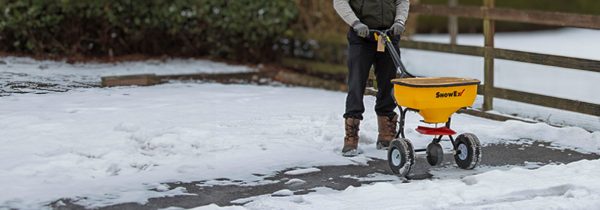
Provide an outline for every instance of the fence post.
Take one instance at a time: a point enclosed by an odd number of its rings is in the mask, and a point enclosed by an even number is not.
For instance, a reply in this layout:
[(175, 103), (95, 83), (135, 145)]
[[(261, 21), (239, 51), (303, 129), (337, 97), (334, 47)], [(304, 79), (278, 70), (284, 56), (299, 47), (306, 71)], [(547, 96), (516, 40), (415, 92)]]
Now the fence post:
[[(450, 36), (450, 44), (455, 45), (457, 44), (458, 26), (458, 17), (454, 16), (449, 16), (448, 21), (448, 28)], [(452, 7), (458, 6), (458, 0), (448, 0), (448, 4), (451, 8)]]
[(495, 26), (495, 22), (489, 18), (488, 10), (494, 8), (495, 0), (484, 0), (484, 5), (483, 9), (485, 14), (483, 23), (484, 27), (485, 50), (484, 55), (484, 102), (482, 107), (484, 111), (493, 110), (494, 86), (494, 42)]

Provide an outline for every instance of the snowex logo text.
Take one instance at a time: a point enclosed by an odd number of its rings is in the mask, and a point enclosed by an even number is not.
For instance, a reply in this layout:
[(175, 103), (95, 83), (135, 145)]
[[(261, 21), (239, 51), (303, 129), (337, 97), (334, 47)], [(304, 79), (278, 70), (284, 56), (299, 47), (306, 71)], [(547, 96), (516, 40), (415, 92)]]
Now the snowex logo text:
[(456, 91), (450, 92), (437, 92), (436, 94), (436, 98), (442, 98), (457, 97), (461, 97), (465, 91), (465, 89), (464, 89), (460, 92)]

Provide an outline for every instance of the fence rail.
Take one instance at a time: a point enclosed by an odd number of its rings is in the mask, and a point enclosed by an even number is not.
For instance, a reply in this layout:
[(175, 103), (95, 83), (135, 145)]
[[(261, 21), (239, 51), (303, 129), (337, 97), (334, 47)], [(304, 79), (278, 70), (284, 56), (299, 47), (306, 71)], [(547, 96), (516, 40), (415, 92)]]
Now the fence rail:
[[(529, 63), (566, 68), (575, 69), (600, 73), (600, 61), (585, 59), (562, 56), (551, 55), (513, 50), (494, 48), (492, 51), (492, 56), (497, 59), (509, 60), (514, 61)], [(457, 54), (483, 57), (486, 49), (483, 47), (446, 44), (429, 42), (409, 41), (402, 41), (400, 45), (403, 48), (423, 50)]]
[(422, 15), (443, 16), (455, 16), (467, 18), (475, 18), (482, 19), (487, 18), (498, 21), (505, 21), (526, 23), (547, 25), (562, 26), (596, 29), (600, 29), (600, 16), (557, 12), (550, 12), (530, 10), (522, 10), (503, 8), (494, 8), (471, 6), (452, 6), (440, 5), (416, 4), (411, 6), (410, 11), (412, 13), (417, 13)]
[(548, 107), (591, 115), (600, 116), (600, 105), (579, 101), (560, 98), (536, 94), (507, 89), (497, 88), (493, 89), (495, 97), (504, 99), (542, 106)]

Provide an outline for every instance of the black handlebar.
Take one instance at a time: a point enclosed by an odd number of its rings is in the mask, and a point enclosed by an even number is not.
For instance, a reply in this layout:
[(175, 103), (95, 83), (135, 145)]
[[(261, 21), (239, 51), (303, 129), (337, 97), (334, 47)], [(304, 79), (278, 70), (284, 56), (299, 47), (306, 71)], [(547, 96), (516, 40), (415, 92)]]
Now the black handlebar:
[(390, 35), (388, 34), (392, 31), (391, 29), (383, 30), (385, 31), (373, 29), (369, 29), (369, 33), (377, 33), (381, 35), (382, 34), (383, 34)]
[(410, 77), (412, 78), (416, 77), (414, 76), (407, 71), (404, 65), (401, 60), (399, 52), (399, 47), (398, 50), (391, 41), (389, 37), (389, 33), (391, 32), (391, 28), (384, 31), (372, 29), (370, 29), (368, 34), (377, 34), (383, 38), (386, 46), (389, 50), (388, 51), (397, 69), (397, 73), (401, 75), (399, 76), (402, 78)]

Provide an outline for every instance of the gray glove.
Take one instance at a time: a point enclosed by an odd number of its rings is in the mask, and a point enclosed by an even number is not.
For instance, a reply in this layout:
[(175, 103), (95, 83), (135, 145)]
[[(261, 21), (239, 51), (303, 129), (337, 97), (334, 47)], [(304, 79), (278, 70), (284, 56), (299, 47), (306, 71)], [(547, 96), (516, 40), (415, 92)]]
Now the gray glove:
[(390, 29), (392, 32), (394, 36), (403, 35), (401, 34), (405, 31), (405, 27), (402, 23), (398, 22), (395, 22), (397, 23), (394, 23)]
[(358, 21), (356, 21), (352, 26), (353, 30), (357, 33), (357, 35), (363, 38), (365, 38), (367, 37), (369, 33), (369, 29), (368, 26)]

